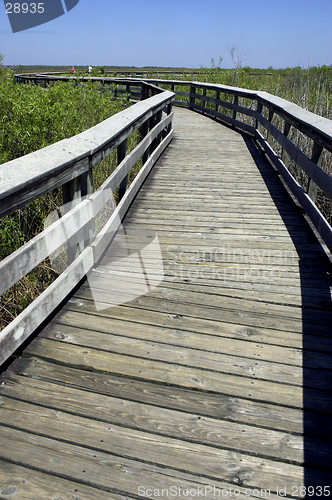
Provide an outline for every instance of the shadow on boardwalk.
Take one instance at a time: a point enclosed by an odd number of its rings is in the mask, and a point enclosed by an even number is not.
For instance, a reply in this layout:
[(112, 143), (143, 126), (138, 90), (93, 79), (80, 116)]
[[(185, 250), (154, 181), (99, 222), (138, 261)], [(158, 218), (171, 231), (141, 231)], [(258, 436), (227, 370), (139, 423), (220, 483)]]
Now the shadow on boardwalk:
[[(294, 491), (286, 493), (294, 496), (306, 494), (310, 498), (325, 498), (331, 494), (332, 480), (331, 464), (332, 450), (332, 430), (331, 365), (332, 339), (331, 318), (330, 314), (332, 309), (331, 292), (331, 265), (327, 257), (320, 254), (324, 262), (317, 265), (310, 265), (310, 258), (297, 228), (290, 223), (288, 211), (275, 194), (275, 183), (270, 176), (265, 176), (265, 169), (261, 167), (262, 154), (258, 151), (249, 138), (244, 138), (252, 157), (283, 220), (296, 249), (298, 258), (301, 287), (303, 339), (302, 343), (303, 349), (302, 357), (303, 363), (303, 419), (305, 484), (302, 492), (298, 491), (298, 487), (294, 487)], [(312, 237), (312, 246), (321, 249), (317, 240), (309, 228), (303, 224), (303, 231), (308, 238)], [(317, 384), (322, 390), (312, 389), (314, 376)], [(294, 209), (302, 212), (300, 207)], [(314, 260), (319, 261), (319, 256)]]

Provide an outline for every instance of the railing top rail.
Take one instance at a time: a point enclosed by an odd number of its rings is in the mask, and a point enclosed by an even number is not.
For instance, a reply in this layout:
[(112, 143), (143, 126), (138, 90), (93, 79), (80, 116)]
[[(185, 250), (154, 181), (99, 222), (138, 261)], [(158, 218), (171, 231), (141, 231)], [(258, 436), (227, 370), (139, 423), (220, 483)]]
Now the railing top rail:
[(278, 113), (292, 124), (305, 133), (309, 133), (310, 129), (323, 136), (327, 140), (325, 146), (332, 152), (332, 121), (328, 119), (315, 114), (291, 102), (264, 91), (256, 91), (235, 87), (225, 85), (193, 81), (154, 79), (145, 79), (146, 83), (150, 81), (154, 83), (168, 85), (172, 84), (180, 86), (192, 86), (213, 91), (218, 91), (243, 97), (256, 100), (267, 107)]
[(114, 115), (93, 127), (71, 138), (62, 140), (54, 144), (24, 156), (0, 165), (0, 198), (1, 204), (0, 217), (8, 214), (53, 189), (60, 186), (88, 170), (90, 162), (98, 162), (103, 151), (115, 147), (128, 137), (132, 132), (148, 119), (158, 108), (162, 109), (174, 99), (174, 92), (165, 91), (142, 101)]

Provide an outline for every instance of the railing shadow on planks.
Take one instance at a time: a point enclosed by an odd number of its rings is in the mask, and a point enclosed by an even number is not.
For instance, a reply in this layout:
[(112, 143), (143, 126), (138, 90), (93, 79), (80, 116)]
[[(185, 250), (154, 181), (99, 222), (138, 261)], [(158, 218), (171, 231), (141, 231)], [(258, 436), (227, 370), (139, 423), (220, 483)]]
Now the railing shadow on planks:
[[(2, 278), (0, 289), (2, 294), (51, 254), (45, 243), (47, 237), (55, 242), (54, 249), (64, 243), (59, 236), (61, 222), (66, 224), (67, 233), (70, 238), (81, 229), (102, 207), (103, 190), (119, 188), (121, 200), (116, 211), (104, 228), (75, 259), (61, 276), (0, 333), (0, 363), (4, 362), (36, 329), (66, 297), (100, 258), (109, 243), (107, 230), (118, 220), (122, 220), (136, 194), (156, 160), (172, 139), (172, 104), (183, 106), (203, 114), (252, 137), (281, 175), (285, 183), (301, 205), (328, 248), (332, 252), (332, 228), (315, 204), (318, 187), (332, 202), (332, 179), (323, 169), (324, 150), (332, 154), (332, 121), (309, 112), (292, 103), (267, 93), (207, 83), (167, 80), (150, 80), (88, 77), (79, 79), (99, 81), (115, 93), (128, 92), (131, 98), (142, 101), (87, 131), (77, 136), (0, 166), (0, 176), (2, 180), (0, 191), (0, 218), (57, 187), (62, 186), (64, 203), (72, 202), (73, 208), (56, 223), (5, 259), (0, 264), (0, 271)], [(92, 168), (116, 147), (118, 152), (118, 167), (99, 190), (93, 193)], [(54, 80), (75, 81), (75, 77), (61, 77), (48, 74), (16, 75), (17, 83), (32, 83), (46, 86)], [(309, 157), (290, 140), (292, 127), (302, 133), (312, 143)], [(290, 159), (308, 175), (308, 185), (305, 191), (286, 168)], [(126, 154), (126, 141), (129, 135), (140, 126), (143, 139), (133, 152)], [(144, 167), (127, 190), (127, 177), (131, 167), (143, 156)], [(83, 192), (90, 197), (77, 204)], [(155, 148), (151, 154), (152, 140)], [(167, 115), (162, 119), (163, 109)], [(184, 91), (178, 88), (184, 87), (189, 89)]]

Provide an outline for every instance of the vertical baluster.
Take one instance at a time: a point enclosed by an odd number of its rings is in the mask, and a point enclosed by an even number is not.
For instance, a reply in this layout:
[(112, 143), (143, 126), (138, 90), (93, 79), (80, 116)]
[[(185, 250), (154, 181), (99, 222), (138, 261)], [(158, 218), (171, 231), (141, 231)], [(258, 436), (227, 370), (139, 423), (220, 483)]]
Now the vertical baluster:
[[(202, 99), (202, 107), (205, 108), (206, 108), (206, 100), (204, 99)], [(205, 88), (203, 90), (203, 97), (206, 97), (206, 92), (207, 92)]]
[[(72, 209), (81, 202), (81, 177), (77, 177), (63, 185), (62, 189), (63, 197), (64, 214), (68, 213)], [(74, 261), (77, 256), (83, 249), (84, 243), (77, 243), (77, 236), (68, 239), (67, 246), (67, 264), (70, 265)]]
[[(140, 128), (140, 137), (141, 141), (149, 132), (150, 128), (150, 120), (146, 120), (142, 125)], [(149, 146), (144, 153), (143, 152), (142, 159), (143, 165), (145, 164), (149, 157)]]
[[(284, 129), (283, 134), (288, 138), (290, 133), (291, 127), (290, 123), (289, 122), (285, 120), (284, 125)], [(281, 158), (283, 163), (288, 167), (289, 163), (288, 158), (288, 156), (285, 150), (283, 149), (282, 148)]]
[[(238, 103), (238, 99), (239, 99), (237, 95), (235, 95), (234, 98), (234, 103), (233, 101), (234, 105), (236, 105), (237, 107)], [(237, 113), (236, 109), (233, 109), (233, 119), (236, 120)]]
[[(318, 166), (320, 166), (322, 161), (322, 157), (323, 147), (315, 142), (314, 141), (311, 158)], [(314, 203), (316, 201), (317, 193), (318, 188), (315, 182), (310, 178), (309, 179), (307, 193)]]
[(216, 91), (216, 98), (215, 111), (218, 112), (219, 106), (218, 102), (216, 101), (220, 100), (220, 91)]
[[(257, 113), (261, 115), (262, 114), (262, 110), (263, 106), (261, 102), (259, 101), (257, 101)], [(259, 129), (259, 121), (260, 120), (256, 119), (255, 127), (258, 131)]]
[[(119, 165), (127, 155), (127, 139), (126, 139), (118, 146), (117, 151), (117, 164)], [(128, 173), (121, 182), (119, 186), (118, 193), (118, 201), (120, 201), (124, 195), (126, 191), (128, 182)]]
[(195, 105), (195, 98), (194, 93), (195, 95), (195, 90), (196, 90), (194, 85), (191, 85), (190, 88), (190, 96), (189, 109), (194, 109)]
[[(93, 176), (92, 165), (92, 156), (89, 159), (89, 170), (83, 174), (82, 173), (81, 180), (81, 195), (82, 199), (87, 197), (94, 192)], [(95, 222), (93, 218), (89, 223), (84, 229), (84, 248), (91, 244), (94, 239), (95, 235)]]
[[(162, 138), (166, 137), (169, 133), (171, 131), (172, 125), (170, 122), (164, 130), (163, 130), (162, 134)], [(168, 117), (171, 114), (172, 110), (172, 103), (171, 103), (166, 106), (166, 113)]]
[[(274, 114), (273, 110), (269, 109), (269, 113), (268, 120), (271, 124), (273, 119)], [(269, 131), (267, 135), (267, 140), (270, 145), (272, 141), (272, 137), (273, 137), (271, 133)]]
[[(150, 130), (158, 124), (161, 120), (162, 114), (162, 110), (161, 110), (156, 113), (150, 118)], [(150, 154), (155, 150), (160, 143), (161, 141), (161, 133), (159, 133), (155, 139), (152, 142), (149, 149), (150, 149)]]

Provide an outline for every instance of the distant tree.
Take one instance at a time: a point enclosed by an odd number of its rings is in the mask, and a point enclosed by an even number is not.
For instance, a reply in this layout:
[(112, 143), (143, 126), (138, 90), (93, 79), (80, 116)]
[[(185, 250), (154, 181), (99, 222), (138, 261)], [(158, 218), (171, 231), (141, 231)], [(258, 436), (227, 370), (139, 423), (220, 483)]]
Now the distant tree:
[(240, 48), (237, 44), (233, 44), (233, 45), (227, 47), (227, 51), (228, 51), (234, 64), (235, 68), (235, 86), (237, 86), (238, 76), (238, 72), (241, 67), (243, 62), (247, 56), (248, 55), (248, 51), (246, 51)]

